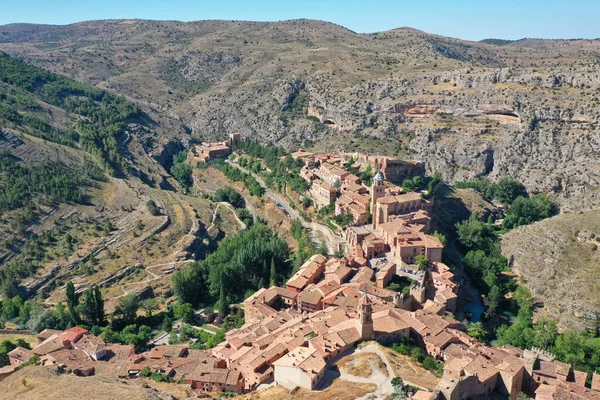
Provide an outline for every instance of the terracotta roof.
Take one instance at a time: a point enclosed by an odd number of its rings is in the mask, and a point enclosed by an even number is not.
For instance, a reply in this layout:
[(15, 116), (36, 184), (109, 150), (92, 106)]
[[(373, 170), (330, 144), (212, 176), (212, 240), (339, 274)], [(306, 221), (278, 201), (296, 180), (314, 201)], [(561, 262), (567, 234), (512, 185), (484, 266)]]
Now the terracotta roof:
[(447, 332), (443, 331), (436, 335), (429, 335), (424, 337), (424, 339), (425, 343), (429, 343), (436, 347), (437, 348), (441, 349), (446, 345), (450, 343), (454, 338), (455, 337)]
[(59, 339), (59, 335), (54, 334), (37, 346), (32, 349), (32, 352), (37, 355), (44, 355), (64, 348), (63, 341)]
[(369, 296), (368, 295), (366, 291), (360, 299), (359, 302), (360, 305), (372, 305), (373, 303)]
[(310, 304), (312, 305), (316, 305), (320, 302), (323, 297), (323, 293), (320, 290), (316, 289), (305, 289), (298, 297), (298, 301), (304, 303)]
[(31, 351), (22, 347), (17, 347), (11, 351), (7, 354), (9, 358), (15, 359), (24, 362), (28, 361), (31, 356), (33, 355)]
[(477, 376), (480, 382), (484, 382), (493, 377), (499, 371), (487, 359), (480, 355), (479, 354), (476, 358), (465, 367), (465, 371), (470, 375), (474, 375)]
[(189, 348), (189, 345), (161, 345), (163, 346), (158, 346), (151, 349), (148, 354), (150, 358), (155, 359), (159, 359), (165, 357), (169, 358), (174, 357), (180, 357), (186, 353)]
[(37, 338), (43, 341), (47, 339), (51, 336), (55, 334), (57, 335), (61, 333), (62, 333), (62, 331), (53, 329), (44, 329), (44, 330), (40, 332), (37, 336)]
[(385, 196), (377, 199), (377, 203), (385, 204), (400, 203), (413, 201), (418, 200), (422, 200), (420, 193), (411, 192), (409, 193), (400, 195), (392, 196)]

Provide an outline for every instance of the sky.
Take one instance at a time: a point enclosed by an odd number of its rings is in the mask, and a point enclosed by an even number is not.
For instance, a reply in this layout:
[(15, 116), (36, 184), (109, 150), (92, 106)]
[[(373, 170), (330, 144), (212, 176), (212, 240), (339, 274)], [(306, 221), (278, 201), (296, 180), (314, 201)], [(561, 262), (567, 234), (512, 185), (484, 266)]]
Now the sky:
[(503, 1), (481, 0), (371, 0), (367, 1), (347, 0), (211, 0), (147, 0), (143, 1), (119, 0), (0, 0), (0, 24), (21, 23), (68, 24), (87, 20), (140, 18), (145, 19), (191, 21), (209, 19), (264, 21), (274, 21), (303, 18), (324, 20), (338, 24), (360, 33), (375, 32), (401, 27), (411, 27), (431, 33), (469, 40), (479, 40), (487, 38), (518, 39), (526, 37), (539, 38), (600, 38), (600, 0), (573, 0), (569, 1), (547, 0), (507, 0)]

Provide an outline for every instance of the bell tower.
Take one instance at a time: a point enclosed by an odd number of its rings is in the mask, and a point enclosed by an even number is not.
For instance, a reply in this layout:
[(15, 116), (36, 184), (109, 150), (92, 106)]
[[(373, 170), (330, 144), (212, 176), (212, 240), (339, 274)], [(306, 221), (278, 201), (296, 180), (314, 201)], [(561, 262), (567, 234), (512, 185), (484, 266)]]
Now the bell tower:
[(357, 307), (356, 326), (358, 332), (362, 340), (369, 340), (374, 339), (374, 327), (372, 317), (372, 301), (369, 297), (366, 291), (365, 291), (360, 299)]
[(385, 187), (383, 174), (379, 170), (373, 179), (371, 190), (371, 211), (373, 226), (374, 229), (376, 229), (379, 222), (379, 212), (377, 208), (377, 199), (385, 196)]

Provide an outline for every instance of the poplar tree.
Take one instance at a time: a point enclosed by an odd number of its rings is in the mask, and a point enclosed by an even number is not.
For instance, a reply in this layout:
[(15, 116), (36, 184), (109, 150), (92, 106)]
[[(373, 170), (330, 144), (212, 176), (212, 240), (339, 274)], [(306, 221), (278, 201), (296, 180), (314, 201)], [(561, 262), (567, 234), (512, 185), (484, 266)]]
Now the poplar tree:
[(272, 256), (271, 260), (270, 277), (270, 286), (277, 286), (277, 274), (275, 262), (274, 258)]

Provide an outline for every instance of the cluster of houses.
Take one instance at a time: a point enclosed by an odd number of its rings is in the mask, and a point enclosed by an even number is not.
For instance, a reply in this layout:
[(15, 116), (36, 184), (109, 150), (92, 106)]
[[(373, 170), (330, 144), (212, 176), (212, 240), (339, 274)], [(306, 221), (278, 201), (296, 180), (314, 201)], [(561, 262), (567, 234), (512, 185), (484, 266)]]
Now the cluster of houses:
[(414, 398), (433, 400), (444, 399), (448, 400), (474, 398), (496, 391), (514, 400), (522, 390), (534, 394), (536, 399), (600, 399), (600, 374), (594, 374), (592, 388), (585, 387), (586, 374), (574, 370), (567, 364), (558, 362), (549, 354), (537, 349), (524, 351), (511, 346), (491, 348), (478, 342), (464, 332), (462, 324), (448, 314), (447, 291), (454, 287), (450, 270), (442, 263), (432, 263), (427, 274), (416, 271), (395, 269), (393, 273), (409, 275), (416, 279), (429, 274), (432, 293), (414, 288), (408, 296), (381, 287), (381, 282), (370, 267), (357, 265), (353, 258), (335, 259), (317, 255), (310, 258), (287, 283), (286, 288), (274, 287), (260, 290), (244, 302), (246, 325), (227, 333), (225, 342), (213, 349), (213, 355), (226, 360), (233, 368), (241, 371), (245, 379), (245, 390), (252, 390), (262, 383), (274, 381), (291, 390), (298, 387), (314, 390), (321, 388), (328, 365), (338, 356), (362, 340), (373, 340), (388, 345), (406, 336), (423, 348), (428, 355), (445, 362), (444, 375), (433, 392), (421, 391)]
[(135, 378), (152, 374), (161, 374), (181, 384), (188, 385), (199, 397), (208, 392), (230, 392), (241, 394), (244, 388), (244, 379), (241, 373), (230, 368), (225, 360), (214, 356), (208, 351), (190, 349), (188, 345), (167, 345), (154, 347), (148, 352), (136, 354), (132, 345), (108, 344), (101, 338), (82, 328), (74, 327), (63, 331), (47, 329), (38, 334), (38, 345), (30, 349), (19, 347), (8, 353), (10, 365), (0, 368), (0, 380), (10, 375), (21, 365), (29, 361), (32, 357), (37, 356), (41, 365), (55, 368), (81, 377), (95, 375), (126, 379)]
[[(210, 350), (195, 350), (186, 345), (157, 346), (142, 354), (135, 354), (133, 346), (107, 343), (87, 330), (77, 327), (61, 331), (47, 329), (38, 335), (39, 344), (32, 349), (16, 348), (8, 354), (11, 365), (0, 369), (0, 380), (36, 355), (42, 365), (49, 366), (80, 376), (101, 375), (124, 379), (131, 379), (152, 374), (161, 374), (175, 382), (188, 386), (199, 398), (215, 392), (246, 393), (262, 383), (274, 382), (291, 390), (300, 387), (318, 391), (326, 382), (327, 369), (338, 357), (361, 341), (374, 340), (388, 345), (404, 337), (410, 338), (429, 355), (445, 362), (443, 375), (434, 391), (418, 391), (414, 398), (432, 400), (448, 400), (474, 398), (495, 391), (514, 399), (520, 391), (534, 393), (537, 400), (574, 399), (600, 399), (600, 374), (593, 375), (591, 388), (586, 387), (586, 374), (571, 369), (570, 365), (555, 361), (552, 355), (538, 349), (522, 350), (509, 346), (490, 348), (478, 342), (462, 331), (462, 324), (447, 314), (445, 304), (439, 299), (420, 299), (383, 288), (370, 267), (357, 265), (353, 257), (337, 259), (317, 255), (309, 259), (287, 283), (285, 288), (275, 286), (260, 290), (244, 302), (246, 322), (243, 327), (229, 331), (224, 342)], [(444, 284), (448, 276), (441, 263), (430, 270), (435, 288)], [(416, 278), (425, 274), (421, 272), (396, 270), (400, 274), (410, 274)]]

